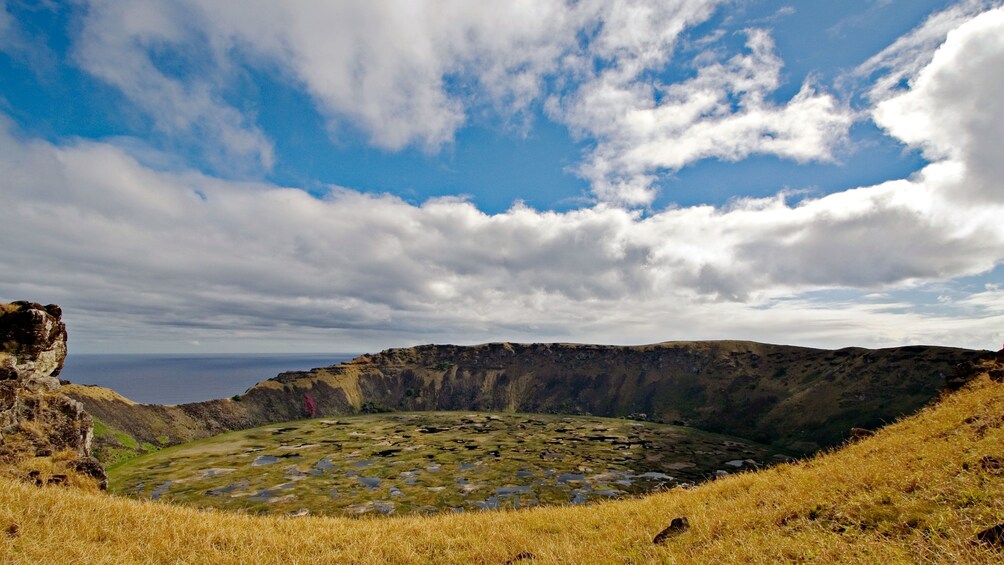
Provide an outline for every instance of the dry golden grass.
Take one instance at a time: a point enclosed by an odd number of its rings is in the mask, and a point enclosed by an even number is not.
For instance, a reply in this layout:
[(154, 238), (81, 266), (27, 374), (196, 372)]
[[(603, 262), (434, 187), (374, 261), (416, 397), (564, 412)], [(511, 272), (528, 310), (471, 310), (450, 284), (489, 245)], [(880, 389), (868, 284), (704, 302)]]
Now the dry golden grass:
[(89, 398), (95, 400), (100, 400), (121, 402), (130, 405), (135, 405), (135, 402), (108, 388), (70, 383), (60, 387), (59, 391), (63, 394), (76, 396), (82, 398)]
[[(1004, 473), (980, 461), (988, 455), (1004, 461), (1004, 386), (984, 376), (920, 414), (885, 428), (873, 437), (806, 462), (728, 478), (687, 491), (677, 490), (644, 498), (583, 507), (562, 507), (417, 518), (359, 519), (261, 517), (191, 509), (154, 502), (141, 502), (65, 488), (42, 488), (0, 479), (0, 555), (5, 563), (503, 563), (526, 551), (536, 559), (518, 563), (766, 563), (811, 561), (825, 563), (1004, 563), (1003, 552), (973, 543), (976, 532), (1004, 521)], [(691, 528), (658, 547), (651, 538), (677, 516), (688, 516)]]
[(55, 481), (67, 486), (95, 493), (99, 491), (96, 480), (91, 477), (80, 474), (72, 468), (71, 463), (79, 457), (74, 450), (66, 450), (47, 457), (30, 457), (18, 460), (12, 464), (3, 466), (4, 474), (9, 478), (19, 479), (23, 481), (38, 482), (45, 484)]

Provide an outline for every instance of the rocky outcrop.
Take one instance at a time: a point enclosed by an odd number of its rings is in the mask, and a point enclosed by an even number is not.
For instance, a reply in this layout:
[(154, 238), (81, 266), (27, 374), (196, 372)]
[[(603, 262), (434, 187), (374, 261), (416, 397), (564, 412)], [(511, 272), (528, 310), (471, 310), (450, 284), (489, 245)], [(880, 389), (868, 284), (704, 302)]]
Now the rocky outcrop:
[[(66, 482), (65, 472), (74, 472), (93, 478), (100, 486), (105, 483), (104, 471), (91, 454), (90, 448), (93, 434), (93, 421), (81, 403), (61, 393), (58, 377), (66, 355), (66, 329), (58, 306), (21, 302), (0, 305), (0, 462), (13, 472), (43, 483), (54, 477), (53, 482)], [(46, 460), (47, 473), (27, 467), (43, 463), (37, 459)]]
[(50, 391), (59, 387), (58, 377), (66, 355), (66, 329), (61, 320), (61, 309), (55, 305), (43, 306), (27, 302), (16, 302), (9, 304), (0, 304), (0, 382), (34, 392)]
[(939, 395), (954, 367), (978, 357), (981, 352), (952, 348), (917, 346), (872, 350), (853, 347), (836, 351), (735, 341), (707, 342), (675, 342), (629, 347), (596, 345), (495, 343), (473, 346), (432, 345), (389, 350), (336, 365), (303, 372), (289, 372), (260, 383), (235, 398), (174, 406), (137, 405), (104, 389), (74, 385), (69, 393), (105, 424), (142, 442), (179, 443), (231, 430), (310, 417), (324, 417), (375, 411), (464, 410), (557, 413), (642, 418), (734, 435), (805, 454), (846, 441), (851, 427), (874, 429), (917, 410)]

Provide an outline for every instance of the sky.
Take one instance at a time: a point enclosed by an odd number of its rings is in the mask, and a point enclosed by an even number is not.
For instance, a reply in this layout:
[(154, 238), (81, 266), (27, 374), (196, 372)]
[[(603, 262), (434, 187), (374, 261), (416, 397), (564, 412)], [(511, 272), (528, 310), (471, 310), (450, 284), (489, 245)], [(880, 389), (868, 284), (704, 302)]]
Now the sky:
[(997, 350), (1004, 339), (1004, 8), (999, 0), (869, 0), (778, 2), (759, 0), (568, 1), (440, 1), (0, 0), (0, 299), (60, 304), (76, 353), (362, 352), (427, 343), (560, 342), (639, 344), (675, 340), (738, 339), (829, 348), (932, 344)]

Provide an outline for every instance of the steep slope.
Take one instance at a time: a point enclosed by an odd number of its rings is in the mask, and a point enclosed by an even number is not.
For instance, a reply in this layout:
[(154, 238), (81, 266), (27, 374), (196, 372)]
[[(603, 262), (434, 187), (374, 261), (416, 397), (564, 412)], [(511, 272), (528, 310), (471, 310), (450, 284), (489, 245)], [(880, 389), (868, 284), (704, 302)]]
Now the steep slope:
[[(982, 360), (969, 384), (919, 414), (885, 428), (872, 437), (804, 462), (726, 478), (689, 490), (679, 489), (641, 499), (587, 506), (379, 520), (263, 517), (195, 510), (151, 502), (139, 502), (63, 489), (41, 488), (0, 479), (0, 544), (0, 553), (11, 563), (66, 562), (146, 562), (154, 556), (166, 562), (213, 563), (335, 563), (515, 563), (520, 561), (550, 563), (766, 563), (814, 561), (824, 563), (994, 563), (1004, 561), (1004, 542), (992, 534), (1004, 518), (1004, 358)], [(690, 526), (658, 545), (652, 538), (677, 517), (687, 517)]]
[(873, 428), (919, 409), (937, 395), (956, 366), (979, 358), (980, 352), (951, 348), (918, 346), (875, 350), (851, 348), (834, 351), (736, 341), (674, 342), (632, 347), (564, 344), (523, 344), (497, 343), (474, 346), (427, 345), (362, 356), (347, 363), (305, 372), (290, 372), (262, 382), (236, 398), (168, 407), (133, 404), (104, 390), (78, 386), (68, 387), (69, 392), (105, 425), (143, 442), (173, 444), (229, 431), (312, 416), (328, 416), (386, 410), (487, 410), (579, 414), (646, 419), (668, 423), (683, 423), (703, 430), (731, 434), (807, 454), (843, 441), (852, 427)]

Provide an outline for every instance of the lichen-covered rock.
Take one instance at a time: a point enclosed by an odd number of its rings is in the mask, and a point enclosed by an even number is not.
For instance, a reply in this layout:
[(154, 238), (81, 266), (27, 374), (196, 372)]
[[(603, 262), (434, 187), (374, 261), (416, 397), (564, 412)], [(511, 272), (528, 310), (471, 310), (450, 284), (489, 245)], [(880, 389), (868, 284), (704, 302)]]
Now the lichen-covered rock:
[[(0, 304), (0, 463), (19, 470), (26, 462), (38, 458), (58, 458), (58, 464), (54, 468), (70, 470), (92, 478), (100, 485), (106, 484), (104, 471), (91, 455), (93, 421), (81, 403), (60, 393), (59, 373), (66, 355), (66, 329), (58, 306), (24, 302)], [(23, 469), (28, 475), (40, 473), (38, 469)], [(58, 485), (64, 481), (49, 481)]]

